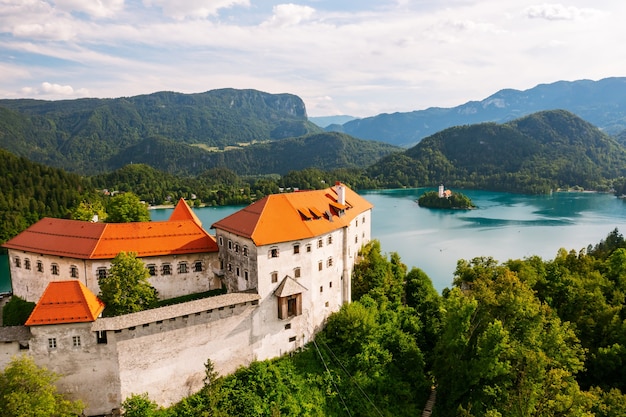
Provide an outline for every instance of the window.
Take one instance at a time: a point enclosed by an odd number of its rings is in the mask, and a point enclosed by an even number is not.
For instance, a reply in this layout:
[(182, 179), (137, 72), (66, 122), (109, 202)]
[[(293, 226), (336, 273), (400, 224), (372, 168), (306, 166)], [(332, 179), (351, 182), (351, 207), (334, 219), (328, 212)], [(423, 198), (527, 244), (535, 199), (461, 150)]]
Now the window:
[(300, 252), (300, 246), (299, 244), (295, 244), (293, 247), (293, 253), (295, 254), (299, 254)]
[(333, 281), (329, 282), (329, 288), (332, 288), (332, 282)]
[(277, 258), (279, 254), (279, 252), (278, 248), (272, 248), (269, 253), (269, 257), (273, 258)]
[(24, 263), (24, 267), (26, 270), (30, 270), (31, 268), (31, 263), (29, 258), (25, 258)]
[(54, 263), (52, 264), (51, 265), (51, 271), (52, 275), (59, 275), (59, 268), (58, 264)]
[(247, 257), (248, 255), (248, 248), (249, 247), (245, 246), (243, 248), (243, 255)]
[(300, 278), (301, 276), (301, 269), (298, 267), (294, 269), (294, 277), (296, 278)]
[(229, 272), (232, 272), (232, 264), (230, 263), (228, 263), (227, 268)]
[(223, 246), (223, 240), (222, 236), (219, 236), (218, 241), (220, 246)]
[(331, 245), (333, 241), (333, 239), (332, 235), (329, 235), (327, 239), (328, 245)]
[(238, 278), (240, 275), (240, 269), (238, 266), (236, 269), (236, 274)]
[(220, 259), (220, 270), (224, 270), (224, 260), (222, 259)]
[(272, 283), (276, 283), (278, 280), (278, 273), (276, 272), (272, 272), (271, 275), (271, 281)]
[(14, 263), (16, 268), (21, 268), (21, 261), (19, 257), (17, 255), (14, 259)]
[(355, 235), (355, 243), (358, 243), (358, 235)]
[(323, 267), (323, 263), (324, 262), (320, 261), (318, 263), (318, 270), (321, 271), (322, 271)]
[(157, 272), (156, 265), (154, 264), (149, 264), (148, 263), (147, 268), (149, 272), (150, 276), (156, 276)]
[(72, 346), (76, 348), (81, 346), (81, 340), (80, 336), (72, 336)]
[(323, 240), (321, 239), (319, 239), (317, 245), (318, 248), (322, 248), (323, 246)]
[(238, 253), (240, 252), (240, 246), (239, 244), (235, 244), (235, 252)]
[(293, 336), (289, 338), (289, 342), (295, 342), (296, 340), (296, 336)]
[(327, 267), (332, 267), (333, 265), (333, 258), (331, 257), (332, 258), (328, 258), (327, 263)]
[(362, 218), (362, 222), (364, 225), (365, 221), (365, 217)]
[(232, 242), (230, 239), (228, 242), (228, 249), (231, 250), (232, 250), (233, 247)]
[(162, 265), (162, 275), (171, 275), (172, 271), (171, 265), (168, 263)]
[(77, 266), (73, 265), (71, 265), (70, 268), (70, 276), (73, 278), (78, 278), (78, 270)]
[(37, 272), (41, 272), (41, 274), (44, 270), (43, 263), (41, 261), (37, 261)]
[(200, 261), (196, 261), (194, 264), (194, 272), (202, 272), (203, 270), (202, 262)]
[(285, 323), (284, 329), (287, 330), (291, 329), (291, 323), (287, 323), (286, 325)]
[(107, 332), (105, 331), (97, 331), (96, 333), (97, 343), (100, 344), (107, 344)]
[(311, 245), (307, 245), (306, 248), (306, 252), (309, 253), (313, 250), (312, 249)]
[(57, 342), (56, 338), (48, 338), (48, 349), (52, 350), (57, 348)]
[(320, 293), (324, 292), (323, 291), (323, 286), (320, 286)]
[(180, 262), (178, 265), (178, 273), (181, 274), (185, 274), (189, 272), (188, 270), (188, 266), (187, 262)]
[(290, 317), (297, 316), (302, 314), (302, 296), (301, 292), (296, 294), (284, 297), (278, 297), (278, 315), (279, 319), (286, 319)]
[(244, 272), (244, 277), (247, 282), (249, 278), (249, 273), (246, 269)]
[(97, 275), (99, 279), (102, 279), (107, 277), (107, 271), (106, 267), (101, 267), (97, 268)]

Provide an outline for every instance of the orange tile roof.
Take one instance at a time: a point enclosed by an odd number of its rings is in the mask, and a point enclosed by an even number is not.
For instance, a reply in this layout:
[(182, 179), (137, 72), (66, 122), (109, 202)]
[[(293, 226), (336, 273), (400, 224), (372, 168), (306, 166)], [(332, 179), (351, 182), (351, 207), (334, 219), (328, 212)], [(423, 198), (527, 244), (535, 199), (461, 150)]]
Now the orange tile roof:
[(212, 228), (224, 230), (251, 239), (258, 246), (315, 237), (349, 225), (354, 218), (367, 210), (373, 208), (372, 204), (355, 192), (344, 186), (345, 192), (345, 210), (341, 210), (342, 205), (338, 202), (336, 189), (332, 187), (323, 190), (307, 191), (269, 195), (245, 208), (213, 224)]
[(169, 221), (180, 220), (192, 220), (200, 226), (202, 226), (202, 222), (193, 211), (189, 205), (187, 204), (183, 198), (181, 198), (170, 216)]
[(194, 220), (195, 214), (190, 211), (185, 215), (186, 202), (182, 201), (182, 207), (178, 204), (172, 216), (177, 218), (166, 221), (123, 223), (96, 223), (74, 220), (44, 218), (4, 244), (3, 247), (22, 251), (81, 259), (112, 259), (121, 251), (137, 253), (137, 257), (159, 256), (164, 255), (207, 252), (217, 252), (218, 248), (214, 238), (203, 229), (200, 222)]
[(99, 299), (85, 286), (78, 280), (71, 281), (56, 281), (50, 282), (25, 324), (27, 326), (71, 323), (92, 322), (96, 320), (106, 305)]

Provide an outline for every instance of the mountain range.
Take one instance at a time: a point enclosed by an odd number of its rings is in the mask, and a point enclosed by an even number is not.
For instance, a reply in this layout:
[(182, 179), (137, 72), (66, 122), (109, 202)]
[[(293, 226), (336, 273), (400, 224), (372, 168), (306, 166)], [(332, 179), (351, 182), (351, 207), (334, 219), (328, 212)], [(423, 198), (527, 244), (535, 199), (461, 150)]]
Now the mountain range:
[[(217, 166), (229, 168), (240, 174), (286, 173), (288, 169), (302, 169), (310, 167), (333, 168), (356, 167), (371, 164), (381, 156), (396, 150), (394, 146), (351, 138), (344, 134), (328, 133), (308, 120), (304, 103), (299, 97), (289, 94), (271, 94), (254, 90), (221, 89), (195, 94), (167, 92), (112, 99), (88, 99), (53, 101), (20, 99), (16, 100), (0, 100), (0, 147), (31, 160), (85, 175), (111, 171), (129, 163), (142, 162), (159, 169), (181, 174), (195, 174)], [(339, 154), (329, 155), (331, 150)]]
[(327, 130), (340, 131), (358, 138), (381, 141), (407, 148), (414, 145), (424, 138), (449, 127), (486, 122), (504, 123), (538, 111), (561, 109), (568, 111), (595, 125), (610, 135), (618, 134), (626, 129), (626, 77), (614, 77), (600, 80), (559, 81), (549, 84), (541, 84), (527, 90), (503, 89), (480, 101), (473, 101), (451, 108), (434, 107), (423, 110), (385, 114), (349, 121), (341, 125), (328, 126)]

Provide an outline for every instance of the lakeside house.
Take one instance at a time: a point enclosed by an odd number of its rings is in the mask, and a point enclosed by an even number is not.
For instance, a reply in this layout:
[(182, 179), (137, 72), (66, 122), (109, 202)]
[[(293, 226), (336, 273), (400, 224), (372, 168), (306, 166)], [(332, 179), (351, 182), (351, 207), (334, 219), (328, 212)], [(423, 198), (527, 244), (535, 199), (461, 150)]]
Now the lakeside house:
[[(49, 218), (43, 219), (3, 245), (8, 251), (14, 294), (38, 304), (24, 327), (0, 328), (0, 369), (16, 354), (32, 355), (36, 363), (63, 375), (57, 384), (60, 391), (87, 403), (86, 416), (108, 415), (132, 394), (145, 392), (160, 405), (167, 406), (201, 389), (205, 363), (209, 358), (222, 375), (254, 361), (280, 356), (307, 344), (323, 326), (329, 315), (351, 300), (351, 273), (360, 248), (371, 240), (371, 204), (342, 183), (331, 187), (321, 190), (270, 195), (211, 225), (216, 235), (209, 234), (187, 204), (180, 200), (168, 221), (118, 224), (107, 224)], [(150, 271), (149, 280), (163, 299), (223, 287), (228, 291), (222, 295), (115, 317), (100, 317), (105, 306), (96, 296), (99, 292), (98, 277), (107, 273), (113, 259), (120, 251), (135, 252)]]

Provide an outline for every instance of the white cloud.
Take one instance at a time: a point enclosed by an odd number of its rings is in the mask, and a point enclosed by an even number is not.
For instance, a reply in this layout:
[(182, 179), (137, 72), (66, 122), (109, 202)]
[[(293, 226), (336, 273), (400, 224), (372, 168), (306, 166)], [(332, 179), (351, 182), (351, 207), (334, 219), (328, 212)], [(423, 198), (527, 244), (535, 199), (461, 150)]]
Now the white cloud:
[(280, 4), (273, 7), (273, 16), (262, 25), (266, 26), (283, 27), (297, 25), (304, 21), (310, 20), (315, 13), (315, 9), (308, 6), (304, 6), (290, 3), (288, 4)]
[[(84, 90), (66, 88), (80, 84), (96, 97), (119, 97), (165, 90), (197, 92), (226, 87), (294, 93), (305, 99), (309, 115), (340, 114), (366, 116), (383, 112), (407, 111), (434, 106), (454, 106), (473, 99), (482, 99), (502, 88), (524, 88), (561, 79), (597, 78), (624, 75), (626, 55), (601, 46), (626, 38), (626, 28), (619, 16), (626, 16), (626, 1), (606, 0), (602, 12), (581, 8), (587, 0), (572, 0), (565, 5), (547, 4), (529, 7), (527, 0), (453, 0), (393, 3), (373, 1), (334, 3), (310, 0), (307, 5), (268, 0), (161, 0), (85, 0), (58, 0), (65, 6), (53, 8), (53, 0), (0, 0), (0, 26), (5, 35), (0, 37), (0, 53), (15, 71), (10, 79), (0, 67), (0, 97), (15, 96), (22, 86), (38, 86), (22, 93), (61, 97), (80, 96)], [(85, 18), (88, 8), (98, 4), (118, 12), (109, 18)], [(556, 24), (545, 24), (545, 19), (562, 19)], [(82, 3), (84, 12), (76, 13)]]
[(559, 3), (551, 4), (544, 3), (540, 5), (534, 5), (526, 8), (525, 13), (527, 17), (534, 19), (559, 20), (575, 20), (595, 15), (599, 12), (591, 9), (579, 8), (571, 6), (565, 6)]
[(81, 12), (93, 17), (100, 18), (111, 17), (124, 9), (125, 0), (54, 0), (57, 9), (68, 13), (75, 12)]
[(229, 8), (235, 6), (249, 6), (249, 0), (143, 0), (143, 4), (147, 7), (156, 7), (161, 8), (165, 16), (178, 20), (182, 20), (186, 18), (206, 18), (212, 15), (216, 15), (220, 9)]
[(43, 82), (39, 88), (35, 88), (29, 87), (22, 88), (22, 92), (29, 95), (45, 95), (59, 97), (80, 97), (88, 95), (88, 90), (82, 89), (75, 90), (72, 86), (68, 85), (62, 85), (54, 83)]
[(26, 38), (44, 40), (51, 40), (66, 41), (72, 39), (76, 34), (75, 30), (71, 25), (58, 21), (52, 21), (48, 23), (31, 23), (17, 24), (12, 28), (12, 32), (15, 37), (22, 38)]

